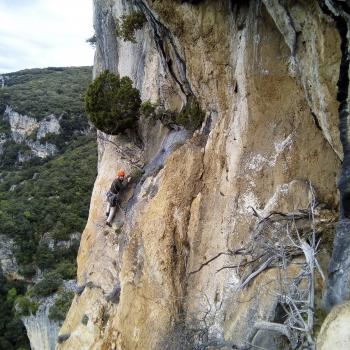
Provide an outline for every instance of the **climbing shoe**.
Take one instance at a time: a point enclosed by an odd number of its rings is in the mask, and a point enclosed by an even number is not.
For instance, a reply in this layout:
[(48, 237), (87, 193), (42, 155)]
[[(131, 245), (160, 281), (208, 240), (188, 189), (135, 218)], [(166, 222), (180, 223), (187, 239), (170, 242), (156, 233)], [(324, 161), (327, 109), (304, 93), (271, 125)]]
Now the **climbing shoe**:
[(112, 224), (107, 221), (106, 224), (107, 226), (112, 227)]

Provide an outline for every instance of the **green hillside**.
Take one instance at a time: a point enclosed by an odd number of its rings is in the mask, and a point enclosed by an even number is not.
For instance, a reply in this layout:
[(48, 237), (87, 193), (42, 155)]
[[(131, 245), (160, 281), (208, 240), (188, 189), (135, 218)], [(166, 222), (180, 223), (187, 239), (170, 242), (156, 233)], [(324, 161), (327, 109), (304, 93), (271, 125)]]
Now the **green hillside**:
[[(74, 279), (76, 275), (76, 257), (79, 244), (79, 240), (72, 240), (73, 236), (81, 233), (85, 225), (88, 214), (91, 193), (96, 175), (97, 154), (95, 130), (89, 128), (83, 105), (83, 95), (91, 79), (91, 67), (79, 67), (75, 68), (54, 68), (26, 70), (14, 73), (6, 74), (6, 87), (0, 90), (0, 131), (8, 137), (3, 146), (3, 153), (0, 157), (0, 234), (4, 234), (15, 241), (14, 253), (19, 267), (19, 273), (25, 277), (25, 281), (7, 280), (0, 268), (0, 350), (17, 350), (30, 349), (29, 342), (19, 316), (35, 313), (43, 297), (58, 291), (60, 296), (56, 303), (50, 310), (50, 318), (61, 321), (66, 313), (73, 295), (62, 288), (63, 280)], [(44, 159), (35, 158), (23, 163), (17, 163), (18, 151), (24, 152), (29, 146), (12, 141), (8, 122), (2, 117), (6, 105), (10, 106), (16, 111), (39, 119), (53, 112), (59, 119), (61, 134), (48, 134), (43, 142), (48, 141), (58, 147), (58, 155)], [(34, 279), (39, 268), (43, 272), (44, 278), (36, 284)]]
[(84, 113), (83, 105), (84, 93), (87, 86), (92, 78), (92, 67), (75, 67), (63, 68), (51, 67), (44, 69), (30, 69), (2, 75), (5, 79), (5, 87), (0, 90), (0, 112), (4, 109), (6, 105), (9, 105), (15, 110), (20, 113), (40, 119), (52, 113), (58, 116), (64, 112), (73, 115), (78, 115)]

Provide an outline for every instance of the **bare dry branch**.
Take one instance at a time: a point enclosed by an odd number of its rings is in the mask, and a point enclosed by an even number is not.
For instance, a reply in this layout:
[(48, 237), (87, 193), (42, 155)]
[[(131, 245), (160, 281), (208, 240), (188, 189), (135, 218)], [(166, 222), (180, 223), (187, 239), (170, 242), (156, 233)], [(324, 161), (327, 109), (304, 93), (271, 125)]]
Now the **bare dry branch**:
[(204, 267), (208, 265), (212, 262), (218, 258), (223, 255), (233, 256), (234, 255), (244, 255), (248, 254), (248, 253), (245, 248), (240, 248), (242, 249), (238, 249), (235, 251), (231, 251), (229, 250), (225, 252), (221, 252), (216, 255), (208, 260), (202, 264), (201, 264), (199, 268), (188, 273), (191, 275), (200, 271)]
[(269, 264), (274, 260), (274, 257), (270, 257), (270, 258), (266, 260), (263, 264), (260, 265), (258, 269), (249, 275), (242, 283), (240, 287), (242, 289), (253, 279), (263, 271), (267, 268), (268, 268)]
[(271, 322), (263, 321), (259, 321), (255, 323), (254, 327), (259, 330), (265, 330), (277, 332), (287, 337), (288, 339), (291, 343), (294, 348), (296, 346), (295, 341), (292, 336), (288, 327), (282, 324)]
[(124, 151), (123, 151), (121, 147), (114, 142), (101, 135), (99, 135), (98, 133), (97, 138), (105, 142), (107, 142), (111, 143), (114, 147), (117, 153), (119, 153), (123, 158), (127, 160), (128, 163), (132, 166), (140, 170), (143, 170), (143, 168), (137, 164), (141, 162), (141, 160), (140, 159), (134, 160), (132, 160), (130, 155), (129, 155)]

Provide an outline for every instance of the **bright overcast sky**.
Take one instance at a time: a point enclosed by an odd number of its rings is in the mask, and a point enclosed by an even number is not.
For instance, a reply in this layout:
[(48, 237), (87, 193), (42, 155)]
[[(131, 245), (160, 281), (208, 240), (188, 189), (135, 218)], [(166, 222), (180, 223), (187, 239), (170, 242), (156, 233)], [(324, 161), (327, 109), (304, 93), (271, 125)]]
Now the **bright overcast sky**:
[(74, 66), (93, 65), (94, 50), (84, 41), (93, 35), (92, 18), (92, 0), (0, 0), (0, 73), (11, 72), (27, 68), (33, 68)]

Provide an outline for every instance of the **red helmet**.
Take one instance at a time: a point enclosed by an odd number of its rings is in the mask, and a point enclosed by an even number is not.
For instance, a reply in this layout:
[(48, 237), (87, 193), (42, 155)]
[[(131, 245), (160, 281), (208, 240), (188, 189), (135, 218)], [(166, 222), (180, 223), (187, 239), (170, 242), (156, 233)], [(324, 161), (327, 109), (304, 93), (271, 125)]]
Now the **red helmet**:
[(124, 170), (120, 170), (117, 172), (117, 176), (120, 177), (125, 177), (125, 171)]

